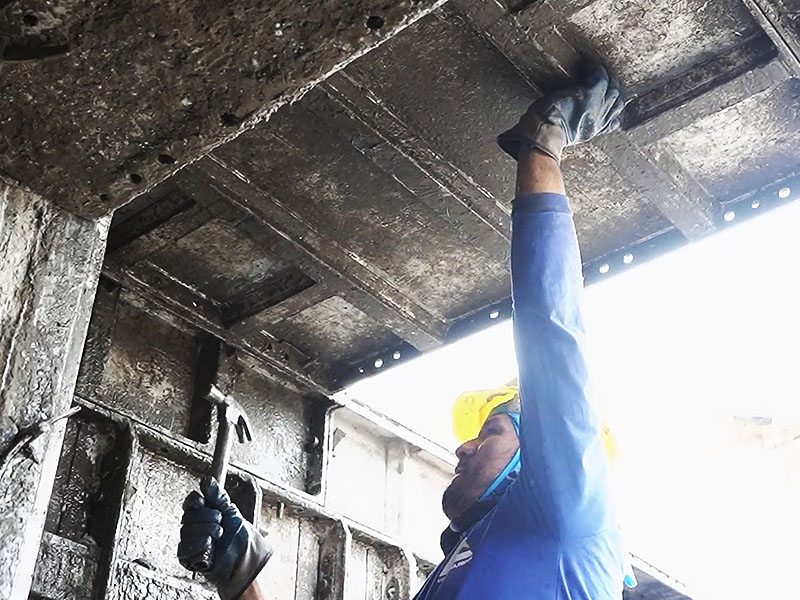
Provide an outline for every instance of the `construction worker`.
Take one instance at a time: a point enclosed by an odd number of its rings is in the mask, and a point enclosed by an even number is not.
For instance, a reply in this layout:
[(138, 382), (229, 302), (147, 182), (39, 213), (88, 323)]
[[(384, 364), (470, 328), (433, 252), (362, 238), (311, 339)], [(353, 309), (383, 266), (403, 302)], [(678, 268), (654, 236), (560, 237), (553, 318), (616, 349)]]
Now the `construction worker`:
[[(441, 537), (445, 557), (416, 596), (417, 600), (556, 599), (616, 600), (621, 597), (624, 559), (615, 518), (609, 502), (606, 460), (598, 423), (586, 396), (588, 381), (581, 310), (582, 272), (576, 233), (559, 166), (563, 149), (617, 128), (625, 104), (617, 86), (602, 67), (580, 85), (553, 93), (533, 103), (515, 126), (498, 137), (499, 146), (518, 161), (511, 255), (514, 330), (520, 389), (491, 405), (472, 427), (478, 434), (458, 447), (455, 476), (443, 496), (442, 507), (451, 524)], [(217, 587), (222, 600), (264, 598), (261, 572), (271, 553), (262, 536), (247, 522), (214, 481), (206, 481), (186, 499), (178, 558), (189, 569), (203, 552), (214, 552), (214, 568), (207, 576)]]

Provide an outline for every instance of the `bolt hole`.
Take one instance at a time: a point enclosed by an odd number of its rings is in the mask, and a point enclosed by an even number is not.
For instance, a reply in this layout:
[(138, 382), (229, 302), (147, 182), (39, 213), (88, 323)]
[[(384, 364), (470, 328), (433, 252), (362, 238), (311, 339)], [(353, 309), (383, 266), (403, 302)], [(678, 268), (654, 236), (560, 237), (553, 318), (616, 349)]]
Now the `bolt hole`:
[(132, 183), (137, 185), (142, 183), (143, 179), (142, 176), (137, 173), (130, 173), (129, 178)]
[(22, 19), (24, 24), (30, 27), (33, 27), (37, 25), (39, 21), (37, 16), (33, 14), (25, 14)]
[(382, 28), (385, 22), (383, 18), (374, 14), (367, 19), (366, 25), (369, 29), (374, 31)]
[(492, 320), (496, 319), (500, 316), (500, 312), (496, 310), (491, 312), (490, 311), (489, 318)]
[(724, 221), (728, 222), (732, 222), (735, 219), (736, 215), (734, 211), (730, 210), (730, 211), (725, 212), (723, 216)]
[(363, 374), (365, 371), (364, 367), (359, 367), (358, 372), (361, 374)]
[(753, 200), (750, 205), (753, 210), (758, 209), (760, 206), (760, 202), (757, 200)]
[(168, 154), (159, 154), (157, 158), (158, 162), (162, 164), (172, 164), (176, 162), (176, 159), (172, 156)]
[(630, 264), (634, 261), (634, 257), (632, 253), (626, 253), (623, 257), (623, 263), (626, 264)]
[(104, 193), (99, 195), (99, 199), (104, 203), (110, 201), (110, 196), (107, 194)]
[(384, 363), (383, 359), (379, 358), (374, 361), (374, 366), (376, 369), (380, 369), (383, 365)]
[(220, 117), (222, 124), (226, 126), (234, 126), (238, 125), (241, 121), (241, 119), (235, 115), (231, 113), (223, 113)]
[(392, 356), (393, 359), (395, 360), (399, 360), (401, 357), (402, 356), (400, 351), (395, 351)]
[(784, 199), (788, 198), (791, 193), (791, 189), (787, 187), (784, 187), (779, 190), (778, 194), (779, 198)]
[(608, 263), (604, 263), (599, 266), (599, 267), (598, 271), (602, 274), (604, 274), (608, 273), (610, 269), (610, 265)]

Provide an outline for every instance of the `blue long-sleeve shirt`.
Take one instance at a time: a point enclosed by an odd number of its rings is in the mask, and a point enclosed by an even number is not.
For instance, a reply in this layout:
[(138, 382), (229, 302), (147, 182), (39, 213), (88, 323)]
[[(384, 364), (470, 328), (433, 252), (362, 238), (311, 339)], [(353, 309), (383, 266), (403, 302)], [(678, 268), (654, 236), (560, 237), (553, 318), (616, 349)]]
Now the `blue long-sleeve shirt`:
[(521, 408), (520, 434), (521, 468), (516, 481), (512, 482), (495, 506), (466, 532), (431, 575), (417, 595), (416, 600), (565, 600), (620, 600), (622, 592), (623, 553), (615, 519), (610, 507), (606, 463), (598, 422), (587, 399), (587, 369), (584, 348), (584, 327), (580, 306), (583, 287), (580, 254), (572, 216), (566, 196), (558, 194), (532, 194), (514, 200), (511, 266), (515, 341), (519, 373)]

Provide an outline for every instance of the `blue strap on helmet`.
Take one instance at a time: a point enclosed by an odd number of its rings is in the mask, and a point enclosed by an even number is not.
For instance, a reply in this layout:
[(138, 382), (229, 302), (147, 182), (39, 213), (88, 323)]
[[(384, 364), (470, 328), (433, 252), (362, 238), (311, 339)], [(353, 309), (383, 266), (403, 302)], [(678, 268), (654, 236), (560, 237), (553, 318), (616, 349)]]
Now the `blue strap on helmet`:
[[(493, 481), (478, 499), (480, 501), (486, 500), (511, 473), (519, 472), (520, 466), (520, 449), (518, 448), (512, 457), (504, 468)], [(519, 437), (520, 423), (520, 413), (512, 412), (505, 412), (511, 420), (518, 438)]]

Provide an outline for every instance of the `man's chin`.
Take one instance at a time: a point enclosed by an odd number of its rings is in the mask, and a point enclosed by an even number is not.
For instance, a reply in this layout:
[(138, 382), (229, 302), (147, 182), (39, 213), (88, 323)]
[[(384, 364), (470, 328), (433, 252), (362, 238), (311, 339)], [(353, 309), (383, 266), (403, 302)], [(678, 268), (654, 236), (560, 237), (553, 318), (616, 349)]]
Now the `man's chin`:
[(443, 493), (442, 500), (442, 507), (443, 511), (448, 518), (453, 520), (462, 514), (467, 507), (462, 505), (464, 501), (465, 490), (461, 489), (462, 487), (461, 482), (462, 478), (460, 474), (457, 474)]

